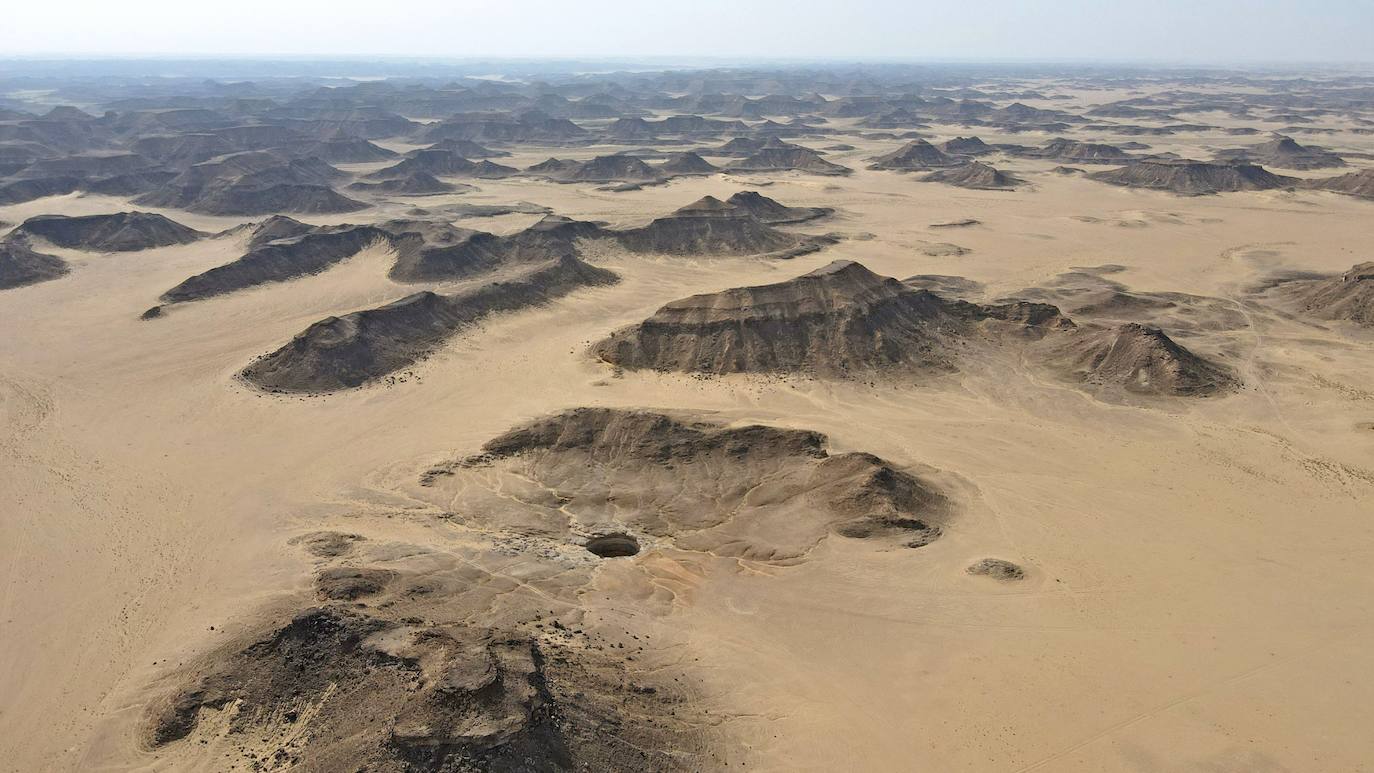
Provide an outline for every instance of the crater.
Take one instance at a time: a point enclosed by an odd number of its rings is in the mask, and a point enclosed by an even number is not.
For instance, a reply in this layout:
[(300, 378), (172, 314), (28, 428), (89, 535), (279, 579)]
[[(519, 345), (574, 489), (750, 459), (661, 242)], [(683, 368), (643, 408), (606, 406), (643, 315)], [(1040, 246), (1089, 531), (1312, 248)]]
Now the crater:
[(636, 555), (640, 550), (640, 545), (634, 537), (624, 533), (611, 533), (590, 538), (584, 545), (588, 551), (602, 558), (609, 558), (626, 557)]

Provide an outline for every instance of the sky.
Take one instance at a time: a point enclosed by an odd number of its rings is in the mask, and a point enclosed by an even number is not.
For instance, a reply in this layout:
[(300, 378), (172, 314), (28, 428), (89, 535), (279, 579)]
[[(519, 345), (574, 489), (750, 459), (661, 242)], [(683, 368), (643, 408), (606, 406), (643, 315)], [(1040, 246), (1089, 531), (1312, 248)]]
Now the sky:
[(789, 59), (1087, 62), (1222, 63), (1374, 62), (1374, 0), (826, 0), (347, 0), (8, 0), (0, 24), (0, 56), (301, 56), (310, 57), (567, 58), (704, 57), (728, 60)]

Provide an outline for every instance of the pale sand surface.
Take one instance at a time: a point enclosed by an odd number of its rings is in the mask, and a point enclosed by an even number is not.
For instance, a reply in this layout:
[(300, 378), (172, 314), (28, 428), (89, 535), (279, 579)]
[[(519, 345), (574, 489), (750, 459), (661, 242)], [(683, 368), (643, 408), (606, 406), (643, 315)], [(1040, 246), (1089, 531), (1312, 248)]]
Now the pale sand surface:
[[(690, 650), (705, 702), (739, 744), (728, 764), (746, 770), (1355, 771), (1374, 760), (1371, 690), (1374, 587), (1374, 367), (1368, 334), (1292, 320), (1246, 300), (1243, 287), (1279, 268), (1339, 271), (1368, 258), (1374, 204), (1322, 193), (1246, 193), (1188, 199), (1049, 174), (1052, 164), (1009, 159), (994, 164), (1034, 183), (1017, 193), (965, 191), (864, 169), (864, 159), (901, 143), (845, 140), (860, 149), (826, 156), (858, 170), (849, 178), (711, 176), (623, 194), (523, 180), (479, 182), (480, 193), (422, 198), (313, 223), (379, 220), (417, 206), (530, 200), (572, 217), (636, 224), (700, 197), (754, 188), (789, 205), (836, 206), (839, 215), (799, 229), (861, 236), (792, 262), (588, 255), (624, 277), (618, 286), (581, 290), (549, 307), (493, 319), (414, 369), (417, 379), (322, 397), (264, 396), (233, 379), (238, 369), (322, 317), (378, 305), (412, 291), (385, 279), (391, 255), (374, 248), (322, 274), (183, 306), (155, 323), (137, 319), (165, 288), (240, 254), (239, 237), (114, 256), (61, 251), (75, 266), (69, 277), (0, 295), (0, 584), (0, 731), (7, 770), (182, 769), (189, 761), (151, 755), (136, 744), (150, 685), (310, 583), (309, 568), (286, 539), (320, 527), (440, 545), (465, 539), (427, 521), (414, 481), (428, 464), (470, 452), (517, 423), (577, 405), (670, 408), (827, 433), (833, 450), (863, 450), (926, 472), (953, 494), (959, 509), (940, 540), (914, 553), (831, 539), (801, 564), (783, 567), (658, 548), (604, 573), (595, 582), (623, 590), (591, 613), (668, 630)], [(843, 257), (884, 275), (953, 274), (985, 282), (990, 297), (1041, 283), (1074, 266), (1126, 265), (1113, 279), (1135, 288), (1232, 298), (1253, 324), (1186, 343), (1227, 354), (1247, 386), (1226, 398), (1126, 406), (1103, 403), (1014, 362), (977, 362), (951, 384), (925, 387), (628, 373), (619, 378), (584, 354), (588, 344), (686, 294), (783, 280)], [(64, 196), (0, 209), (0, 220), (130, 208), (117, 198)], [(967, 564), (990, 555), (1026, 566), (1027, 580), (1008, 585), (963, 573)], [(549, 156), (590, 157), (606, 149), (527, 151), (499, 162), (524, 166)], [(1156, 150), (1198, 156), (1198, 138), (1141, 137)], [(242, 221), (165, 211), (180, 222), (215, 231)], [(921, 248), (945, 242), (972, 250), (961, 257), (927, 257)], [(534, 216), (460, 223), (511, 232)], [(930, 226), (970, 217), (982, 225), (934, 230)], [(1042, 134), (984, 138), (1039, 144)], [(1215, 136), (1218, 148), (1255, 141)]]

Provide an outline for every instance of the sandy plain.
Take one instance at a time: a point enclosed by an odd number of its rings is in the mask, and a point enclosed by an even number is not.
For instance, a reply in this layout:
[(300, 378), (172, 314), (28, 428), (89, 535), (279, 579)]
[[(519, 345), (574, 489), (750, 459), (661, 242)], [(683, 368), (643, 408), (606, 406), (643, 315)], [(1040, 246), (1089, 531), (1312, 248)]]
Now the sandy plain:
[[(584, 290), (544, 308), (498, 318), (455, 340), (400, 381), (317, 398), (262, 394), (235, 380), (237, 370), (321, 317), (374, 306), (410, 292), (385, 278), (391, 255), (377, 247), (319, 275), (188, 305), (151, 324), (137, 318), (168, 286), (240, 254), (236, 237), (127, 254), (59, 253), (75, 266), (69, 277), (0, 296), (0, 504), (6, 537), (0, 545), (0, 736), (7, 770), (219, 770), (204, 750), (151, 752), (138, 743), (147, 703), (182, 665), (310, 592), (312, 565), (288, 539), (325, 528), (474, 556), (482, 541), (414, 489), (417, 474), (532, 418), (578, 405), (689, 410), (728, 424), (760, 423), (825, 432), (833, 450), (868, 451), (935, 479), (958, 503), (943, 539), (914, 552), (831, 539), (794, 566), (723, 558), (662, 546), (602, 569), (582, 596), (589, 627), (631, 624), (671, 641), (721, 737), (719, 766), (746, 770), (1361, 771), (1374, 757), (1370, 700), (1374, 527), (1374, 369), (1368, 333), (1295, 319), (1250, 297), (1246, 287), (1277, 269), (1340, 271), (1366, 258), (1374, 204), (1320, 192), (1262, 192), (1191, 198), (1123, 189), (1049, 172), (1053, 164), (1011, 159), (995, 164), (1033, 183), (1017, 192), (968, 192), (862, 166), (893, 143), (853, 140), (858, 149), (827, 156), (857, 169), (848, 178), (707, 176), (621, 194), (531, 181), (482, 181), (480, 193), (423, 198), (422, 206), (531, 200), (567, 216), (632, 225), (706, 195), (756, 189), (787, 204), (837, 207), (837, 216), (799, 229), (848, 235), (840, 244), (792, 261), (588, 255), (624, 278), (617, 286)], [(1179, 291), (1226, 299), (1250, 324), (1184, 341), (1233, 363), (1246, 386), (1226, 398), (1110, 405), (1009, 359), (975, 363), (951, 383), (925, 387), (736, 376), (709, 379), (613, 371), (585, 355), (588, 344), (683, 295), (786, 279), (844, 257), (889, 276), (960, 275), (984, 283), (988, 299), (1045, 281), (1076, 266), (1123, 265), (1112, 278), (1137, 289)], [(131, 209), (123, 199), (68, 195), (0, 209), (0, 220)], [(990, 555), (1020, 563), (1028, 577), (1011, 585), (965, 574), (967, 564)], [(1186, 156), (1243, 141), (1187, 136), (1148, 141)], [(591, 157), (605, 148), (527, 150), (507, 162), (523, 167), (550, 155)], [(212, 231), (242, 222), (167, 211), (168, 217)], [(512, 216), (460, 224), (510, 232), (537, 218)], [(384, 219), (387, 209), (305, 220), (318, 223)], [(931, 228), (971, 217), (974, 227)]]

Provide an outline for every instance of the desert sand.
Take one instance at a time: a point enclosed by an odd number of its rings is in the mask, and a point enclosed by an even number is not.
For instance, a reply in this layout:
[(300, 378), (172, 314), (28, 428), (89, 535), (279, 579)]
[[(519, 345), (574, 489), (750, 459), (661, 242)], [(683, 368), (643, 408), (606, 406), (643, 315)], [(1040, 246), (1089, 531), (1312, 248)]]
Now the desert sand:
[[(155, 319), (139, 319), (170, 287), (247, 254), (251, 216), (152, 206), (148, 198), (73, 191), (0, 207), (0, 221), (137, 211), (157, 213), (208, 237), (126, 253), (32, 244), (69, 267), (51, 280), (0, 291), (0, 653), (0, 768), (19, 770), (133, 770), (332, 769), (356, 758), (311, 738), (320, 727), (428, 750), (440, 724), (436, 699), (326, 649), (322, 657), (341, 669), (292, 703), (240, 652), (320, 604), (329, 625), (358, 626), (395, 663), (461, 650), (468, 680), (494, 667), (508, 689), (481, 722), (519, 721), (532, 647), (547, 655), (551, 688), (583, 691), (559, 716), (570, 747), (605, 769), (961, 771), (1355, 771), (1374, 760), (1373, 657), (1374, 333), (1349, 312), (1304, 314), (1303, 303), (1335, 291), (1320, 283), (1368, 260), (1374, 202), (1301, 186), (1187, 197), (1053, 172), (1064, 160), (1006, 153), (986, 162), (1019, 180), (1014, 190), (971, 190), (868, 166), (908, 140), (873, 137), (852, 117), (831, 119), (832, 137), (788, 137), (815, 150), (842, 141), (851, 148), (801, 160), (816, 173), (763, 171), (793, 150), (712, 162), (658, 184), (607, 190), (600, 174), (447, 179), (478, 190), (383, 194), (366, 210), (292, 216), (311, 225), (375, 224), (449, 206), (535, 204), (567, 218), (635, 230), (700, 199), (756, 191), (790, 207), (834, 208), (831, 215), (769, 227), (835, 241), (794, 257), (687, 253), (596, 238), (578, 246), (579, 259), (613, 276), (450, 329), (403, 365), (321, 394), (265, 391), (239, 374), (323, 320), (379, 308), (422, 290), (464, 299), (492, 278), (389, 279), (400, 248), (382, 238), (316, 272), (174, 304)], [(927, 373), (682, 372), (618, 367), (595, 356), (593, 345), (686, 297), (789, 281), (840, 259), (974, 303), (1054, 302), (1081, 327), (1144, 323), (1225, 369), (1230, 387), (1204, 397), (1101, 390), (1045, 368), (1043, 343), (963, 346), (955, 367)], [(760, 425), (778, 432), (728, 451), (653, 451), (614, 433), (606, 446), (501, 437), (577, 408), (657, 413), (711, 433)], [(1101, 277), (1160, 303), (1079, 312), (1056, 287), (1065, 275)], [(1212, 131), (1141, 137), (1153, 153), (1201, 160), (1257, 141)], [(551, 157), (587, 162), (624, 146), (547, 143), (538, 137), (509, 145), (501, 163), (522, 170)], [(1025, 85), (1066, 99), (1023, 100), (1045, 110), (1077, 112), (1126, 95), (1043, 79)], [(509, 236), (540, 222), (542, 214), (452, 218), (453, 226)], [(1360, 169), (1374, 148), (1372, 136), (1344, 131), (1320, 141)], [(983, 142), (1042, 145), (1064, 132), (978, 127)], [(186, 693), (209, 674), (239, 700), (186, 704)], [(893, 508), (880, 528), (844, 526), (872, 509), (874, 484)], [(1137, 136), (1074, 127), (1075, 139), (1119, 146)], [(815, 473), (854, 453), (882, 472)], [(971, 130), (923, 116), (935, 145)], [(344, 168), (359, 178), (396, 163), (386, 156)], [(545, 754), (544, 738), (520, 729), (519, 749)], [(372, 699), (385, 732), (352, 716)], [(400, 153), (428, 143), (391, 138), (374, 144)], [(157, 734), (179, 699), (183, 728)], [(618, 732), (587, 718), (623, 712)], [(480, 638), (484, 629), (521, 631), (518, 640)], [(1221, 128), (1256, 122), (1208, 112)]]

